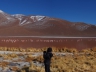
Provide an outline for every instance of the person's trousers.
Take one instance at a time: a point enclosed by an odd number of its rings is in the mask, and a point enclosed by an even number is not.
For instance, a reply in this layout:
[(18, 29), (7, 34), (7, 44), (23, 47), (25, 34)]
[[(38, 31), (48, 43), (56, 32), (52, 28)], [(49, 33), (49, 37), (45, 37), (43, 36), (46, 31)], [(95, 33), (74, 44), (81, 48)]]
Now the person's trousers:
[(50, 72), (50, 63), (45, 63), (45, 72)]

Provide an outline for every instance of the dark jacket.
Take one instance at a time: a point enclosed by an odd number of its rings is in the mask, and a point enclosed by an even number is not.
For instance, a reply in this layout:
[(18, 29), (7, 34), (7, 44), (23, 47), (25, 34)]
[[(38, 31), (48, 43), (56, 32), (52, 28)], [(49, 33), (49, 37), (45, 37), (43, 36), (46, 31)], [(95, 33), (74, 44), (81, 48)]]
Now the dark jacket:
[(45, 52), (44, 50), (43, 54), (44, 62), (45, 64), (47, 61), (49, 64), (53, 55), (51, 52)]

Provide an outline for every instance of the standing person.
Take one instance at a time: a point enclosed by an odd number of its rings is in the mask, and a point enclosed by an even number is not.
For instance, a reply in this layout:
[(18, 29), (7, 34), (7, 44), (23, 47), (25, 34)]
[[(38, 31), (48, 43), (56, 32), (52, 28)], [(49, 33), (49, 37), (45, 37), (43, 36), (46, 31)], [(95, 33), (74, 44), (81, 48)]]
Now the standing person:
[(50, 72), (50, 67), (51, 59), (53, 55), (52, 52), (52, 48), (50, 47), (46, 50), (48, 51), (43, 51), (43, 55), (45, 68), (45, 72)]

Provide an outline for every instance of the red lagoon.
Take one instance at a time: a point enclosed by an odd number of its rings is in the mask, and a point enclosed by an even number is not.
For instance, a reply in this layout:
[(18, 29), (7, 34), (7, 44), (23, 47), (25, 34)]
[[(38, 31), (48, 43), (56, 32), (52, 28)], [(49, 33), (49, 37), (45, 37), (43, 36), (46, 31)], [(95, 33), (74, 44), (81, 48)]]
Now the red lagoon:
[(86, 48), (91, 48), (96, 47), (96, 38), (94, 37), (51, 37), (53, 38), (49, 37), (0, 37), (0, 46), (3, 47), (20, 47), (24, 48), (31, 47), (39, 48), (46, 47), (52, 47), (52, 46), (60, 48), (64, 47), (71, 48), (77, 48), (79, 50)]

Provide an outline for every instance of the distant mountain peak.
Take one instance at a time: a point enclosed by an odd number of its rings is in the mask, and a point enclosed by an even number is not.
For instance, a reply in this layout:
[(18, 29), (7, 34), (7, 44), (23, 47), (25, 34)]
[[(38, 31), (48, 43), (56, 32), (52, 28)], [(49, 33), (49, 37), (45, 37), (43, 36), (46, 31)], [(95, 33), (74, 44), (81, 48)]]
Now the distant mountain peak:
[(31, 16), (30, 18), (34, 20), (35, 23), (36, 20), (39, 21), (45, 18), (45, 16), (35, 15), (37, 16)]
[(14, 14), (11, 16), (24, 16), (26, 15), (20, 14)]
[(24, 16), (26, 15), (20, 14), (13, 14), (15, 15), (10, 15), (20, 20), (21, 21), (23, 17)]
[(0, 12), (0, 13), (4, 13), (1, 9)]

